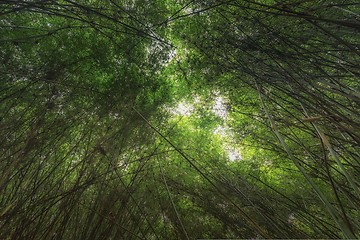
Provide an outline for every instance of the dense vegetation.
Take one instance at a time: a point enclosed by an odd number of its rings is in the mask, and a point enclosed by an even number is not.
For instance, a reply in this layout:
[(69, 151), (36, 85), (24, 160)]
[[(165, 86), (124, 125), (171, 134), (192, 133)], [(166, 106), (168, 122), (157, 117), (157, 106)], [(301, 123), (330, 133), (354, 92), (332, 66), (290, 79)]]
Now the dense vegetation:
[(239, 238), (360, 238), (360, 67), (360, 4), (353, 0), (61, 0), (1, 0), (0, 5), (0, 221), (0, 239), (196, 239)]

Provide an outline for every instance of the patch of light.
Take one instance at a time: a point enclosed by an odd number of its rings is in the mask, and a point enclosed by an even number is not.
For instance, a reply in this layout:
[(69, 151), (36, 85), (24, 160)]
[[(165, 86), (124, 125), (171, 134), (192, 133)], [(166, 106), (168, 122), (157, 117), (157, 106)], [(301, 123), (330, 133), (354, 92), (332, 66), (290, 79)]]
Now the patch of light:
[(184, 14), (189, 14), (193, 12), (193, 10), (189, 7), (186, 8), (182, 10), (186, 13)]
[(172, 50), (170, 50), (168, 54), (168, 62), (169, 62), (175, 57), (177, 53), (176, 49)]
[(233, 161), (242, 160), (242, 156), (241, 156), (240, 152), (234, 149), (231, 149), (227, 151), (229, 158), (230, 161)]
[(216, 97), (215, 99), (215, 103), (212, 109), (213, 113), (224, 120), (226, 120), (228, 115), (228, 113), (224, 99), (221, 97)]
[(216, 134), (221, 135), (219, 136), (225, 137), (227, 134), (227, 128), (221, 125), (218, 125), (216, 129), (215, 129), (213, 133)]
[(193, 102), (194, 104), (198, 104), (201, 103), (201, 100), (199, 96), (198, 95), (194, 95)]
[(171, 113), (177, 115), (190, 116), (194, 109), (194, 107), (192, 105), (185, 102), (180, 102), (176, 107), (170, 110)]
[(177, 56), (177, 52), (175, 48), (174, 50), (171, 50), (168, 52), (167, 59), (166, 59), (162, 61), (161, 60), (161, 65), (165, 67), (169, 65), (169, 64), (172, 60), (173, 59)]
[(213, 132), (215, 135), (219, 135), (223, 140), (223, 148), (227, 154), (230, 161), (237, 161), (242, 160), (242, 157), (240, 152), (235, 147), (236, 143), (231, 140), (235, 138), (234, 137), (233, 133), (229, 127), (225, 125), (218, 125)]

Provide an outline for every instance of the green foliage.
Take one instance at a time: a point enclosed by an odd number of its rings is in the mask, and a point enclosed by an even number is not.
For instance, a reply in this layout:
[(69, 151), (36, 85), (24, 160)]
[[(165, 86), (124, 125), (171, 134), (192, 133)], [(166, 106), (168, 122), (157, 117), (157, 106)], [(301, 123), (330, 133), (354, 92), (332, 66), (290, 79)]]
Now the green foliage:
[(286, 238), (358, 238), (360, 229), (360, 168), (359, 164), (360, 122), (359, 65), (359, 4), (339, 0), (333, 1), (183, 1), (177, 0), (155, 1), (145, 0), (127, 1), (6, 1), (0, 2), (0, 171), (0, 239), (165, 239)]

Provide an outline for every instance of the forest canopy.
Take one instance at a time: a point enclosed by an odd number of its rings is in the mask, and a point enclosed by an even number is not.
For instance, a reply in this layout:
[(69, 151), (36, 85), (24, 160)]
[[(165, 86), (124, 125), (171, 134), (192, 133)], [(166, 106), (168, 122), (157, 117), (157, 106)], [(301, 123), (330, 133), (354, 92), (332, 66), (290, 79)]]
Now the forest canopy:
[(360, 14), (360, 4), (351, 0), (82, 0), (1, 0), (0, 8), (0, 239), (256, 239), (260, 238), (295, 239), (353, 239), (360, 238)]

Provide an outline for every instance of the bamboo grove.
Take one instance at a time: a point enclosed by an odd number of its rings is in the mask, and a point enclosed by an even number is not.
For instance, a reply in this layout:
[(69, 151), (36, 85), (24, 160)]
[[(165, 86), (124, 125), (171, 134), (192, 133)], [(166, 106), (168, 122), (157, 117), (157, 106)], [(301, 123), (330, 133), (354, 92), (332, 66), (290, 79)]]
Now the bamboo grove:
[[(0, 8), (0, 239), (210, 239), (299, 238), (354, 239), (360, 237), (360, 80), (360, 4), (351, 0), (155, 0), (1, 0)], [(179, 114), (179, 103), (190, 104), (185, 113)], [(213, 110), (221, 99), (222, 115)], [(232, 159), (229, 148), (237, 153)]]

